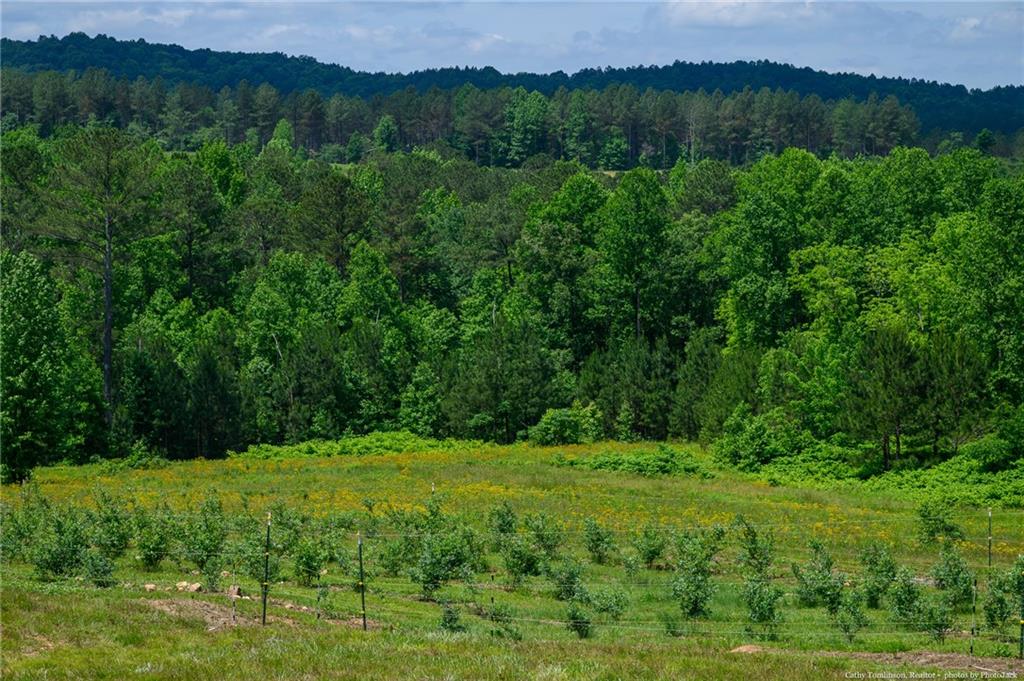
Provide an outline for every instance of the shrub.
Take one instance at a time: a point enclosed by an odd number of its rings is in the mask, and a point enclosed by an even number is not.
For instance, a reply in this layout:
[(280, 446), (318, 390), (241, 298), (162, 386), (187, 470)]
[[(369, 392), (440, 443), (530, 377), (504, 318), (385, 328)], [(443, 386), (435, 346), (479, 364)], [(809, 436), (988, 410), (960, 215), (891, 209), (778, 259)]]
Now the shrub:
[(683, 635), (684, 631), (679, 619), (676, 615), (662, 613), (661, 620), (665, 628), (666, 634), (672, 637), (677, 638)]
[(868, 620), (861, 607), (861, 596), (857, 591), (846, 590), (840, 597), (834, 616), (835, 625), (843, 632), (849, 642), (853, 642), (857, 632), (868, 625)]
[(634, 539), (634, 545), (638, 554), (648, 569), (652, 569), (657, 561), (663, 557), (667, 543), (664, 533), (655, 525), (651, 524), (647, 524), (642, 528), (641, 533)]
[(130, 541), (132, 534), (131, 516), (120, 500), (101, 490), (96, 493), (97, 510), (92, 514), (92, 543), (107, 559), (115, 559), (123, 555)]
[(953, 626), (953, 618), (952, 609), (946, 598), (932, 598), (919, 609), (919, 626), (921, 630), (930, 634), (935, 641), (942, 642)]
[(683, 533), (677, 539), (677, 572), (671, 586), (673, 595), (679, 603), (684, 617), (695, 617), (708, 614), (708, 605), (715, 589), (711, 579), (712, 562), (717, 551), (724, 532), (719, 526), (710, 530), (697, 533)]
[(912, 573), (905, 567), (899, 567), (896, 572), (895, 577), (890, 587), (888, 596), (889, 608), (894, 619), (899, 622), (909, 624), (915, 621), (919, 614), (921, 595), (920, 587), (915, 581)]
[(478, 540), (470, 528), (449, 527), (423, 537), (416, 563), (409, 573), (412, 580), (420, 584), (425, 596), (431, 598), (434, 592), (448, 581), (454, 579), (469, 579), (472, 575), (474, 567), (480, 562), (482, 552)]
[(576, 401), (570, 408), (548, 409), (537, 424), (529, 429), (529, 439), (536, 444), (547, 445), (582, 444), (593, 442), (601, 438), (603, 417), (599, 409), (592, 404), (582, 405)]
[(626, 594), (621, 588), (613, 587), (612, 588), (595, 590), (590, 593), (588, 601), (596, 612), (607, 614), (611, 620), (618, 620), (625, 611), (628, 601)]
[(1004, 576), (997, 574), (991, 579), (988, 590), (983, 602), (983, 610), (987, 626), (994, 630), (1001, 630), (1014, 613), (1008, 596)]
[(880, 607), (881, 599), (885, 595), (896, 576), (896, 563), (891, 553), (885, 544), (876, 541), (868, 544), (862, 552), (860, 558), (863, 569), (863, 590), (867, 607), (875, 609)]
[(584, 606), (576, 600), (569, 601), (567, 613), (567, 628), (574, 633), (581, 639), (585, 639), (590, 637), (592, 633), (592, 623), (590, 615)]
[(747, 608), (750, 623), (760, 628), (762, 635), (773, 639), (777, 627), (781, 620), (781, 616), (778, 610), (778, 602), (783, 596), (782, 590), (771, 583), (764, 574), (756, 574), (745, 581), (743, 592), (743, 598)]
[(86, 527), (80, 513), (75, 508), (53, 508), (48, 514), (36, 534), (29, 557), (39, 576), (46, 578), (69, 576), (77, 573), (83, 564), (88, 546)]
[(829, 614), (835, 615), (840, 605), (845, 576), (834, 571), (834, 562), (822, 543), (814, 538), (810, 543), (813, 555), (809, 562), (802, 568), (796, 564), (792, 564), (792, 570), (797, 582), (797, 597), (800, 604), (805, 607), (824, 606)]
[(507, 638), (514, 641), (518, 641), (522, 640), (522, 632), (513, 624), (514, 614), (512, 610), (509, 606), (502, 604), (496, 604), (491, 607), (487, 613), (487, 618), (496, 624), (497, 628), (491, 630), (490, 635), (501, 638)]
[(536, 544), (549, 558), (554, 558), (564, 539), (562, 527), (556, 520), (544, 512), (525, 516), (524, 524), (531, 533)]
[(448, 632), (457, 633), (466, 631), (466, 626), (462, 624), (460, 614), (458, 609), (449, 603), (442, 603), (442, 614), (440, 622), (440, 629)]
[(186, 521), (184, 529), (183, 546), (186, 558), (206, 574), (208, 564), (219, 563), (225, 540), (227, 536), (228, 525), (220, 501), (211, 495), (204, 500), (197, 512), (190, 515)]
[(515, 533), (518, 525), (518, 520), (514, 511), (509, 503), (505, 501), (491, 509), (488, 514), (488, 526), (490, 530), (495, 536), (494, 547), (499, 548), (505, 537)]
[(587, 518), (584, 523), (584, 545), (594, 563), (601, 564), (607, 563), (615, 549), (613, 534), (611, 530), (604, 527), (592, 518)]
[(89, 549), (85, 554), (83, 562), (83, 568), (84, 576), (96, 586), (104, 588), (112, 586), (116, 583), (113, 577), (113, 563), (105, 554), (98, 550), (94, 549)]
[(269, 582), (280, 580), (281, 562), (279, 554), (272, 549), (266, 556), (265, 525), (256, 519), (251, 519), (241, 530), (241, 537), (231, 548), (236, 568), (244, 575), (260, 583), (264, 580), (265, 570)]
[(540, 574), (541, 556), (534, 545), (521, 536), (516, 535), (509, 538), (503, 546), (501, 552), (505, 567), (509, 575), (510, 583), (513, 588), (518, 587), (524, 577)]
[(948, 546), (944, 546), (940, 553), (939, 563), (934, 566), (931, 573), (937, 588), (946, 592), (946, 597), (950, 606), (954, 607), (971, 603), (973, 591), (973, 578), (966, 562), (955, 548)]
[(1019, 457), (1009, 442), (994, 434), (990, 434), (978, 440), (965, 444), (961, 450), (962, 456), (977, 462), (981, 470), (990, 473), (1002, 471), (1010, 468), (1013, 462)]
[(582, 580), (583, 574), (583, 565), (573, 560), (569, 560), (552, 569), (549, 575), (555, 586), (555, 599), (563, 601), (567, 601), (575, 599), (585, 601), (589, 598)]
[(146, 570), (154, 570), (167, 555), (169, 551), (172, 528), (169, 513), (164, 506), (150, 512), (140, 509), (136, 510), (134, 516), (134, 528), (135, 542), (137, 551), (136, 558)]
[(320, 535), (303, 536), (297, 544), (293, 555), (295, 576), (296, 580), (300, 585), (308, 587), (316, 583), (330, 559), (330, 549)]
[(768, 576), (774, 561), (774, 538), (770, 531), (761, 532), (741, 515), (736, 522), (740, 532), (741, 563), (748, 571), (756, 575)]
[(947, 504), (937, 499), (932, 499), (921, 504), (917, 511), (919, 522), (919, 533), (922, 541), (929, 542), (942, 538), (950, 540), (956, 540), (963, 539), (964, 535), (963, 530), (952, 521)]
[(722, 436), (713, 444), (713, 451), (718, 458), (743, 470), (753, 471), (776, 459), (799, 453), (814, 443), (807, 434), (798, 432), (780, 407), (763, 414), (754, 414), (747, 403), (741, 403), (724, 423)]

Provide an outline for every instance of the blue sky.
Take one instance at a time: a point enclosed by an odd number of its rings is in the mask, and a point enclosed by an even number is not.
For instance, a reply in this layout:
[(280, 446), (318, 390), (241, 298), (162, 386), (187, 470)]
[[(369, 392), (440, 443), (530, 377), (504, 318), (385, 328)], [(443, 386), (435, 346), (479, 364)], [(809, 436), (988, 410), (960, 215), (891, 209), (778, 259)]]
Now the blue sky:
[(80, 31), (199, 47), (244, 51), (280, 51), (367, 70), (400, 71), (451, 65), (491, 65), (503, 71), (574, 71), (583, 67), (670, 63), (677, 59), (692, 61), (775, 60), (826, 70), (924, 78), (979, 87), (1024, 83), (1024, 2), (864, 2), (845, 0), (799, 2), (750, 2), (726, 0), (718, 2), (295, 2), (2, 2), (2, 35), (22, 39)]

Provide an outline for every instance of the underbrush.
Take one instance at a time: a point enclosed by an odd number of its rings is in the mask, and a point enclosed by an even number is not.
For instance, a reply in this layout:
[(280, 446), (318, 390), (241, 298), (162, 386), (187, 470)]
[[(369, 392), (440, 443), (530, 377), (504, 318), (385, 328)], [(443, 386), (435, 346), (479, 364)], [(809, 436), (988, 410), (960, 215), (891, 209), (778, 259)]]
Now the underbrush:
[(559, 455), (554, 462), (558, 466), (575, 467), (598, 471), (613, 471), (626, 472), (648, 477), (679, 475), (709, 479), (714, 477), (714, 473), (690, 453), (660, 443), (652, 450), (612, 452), (603, 452), (595, 455), (583, 456), (573, 456)]
[(419, 436), (405, 431), (376, 432), (365, 435), (349, 436), (336, 440), (314, 440), (292, 445), (254, 445), (242, 452), (230, 452), (228, 457), (235, 458), (264, 459), (281, 459), (302, 457), (362, 456), (431, 451), (456, 451), (480, 446), (480, 442), (449, 439), (441, 440)]

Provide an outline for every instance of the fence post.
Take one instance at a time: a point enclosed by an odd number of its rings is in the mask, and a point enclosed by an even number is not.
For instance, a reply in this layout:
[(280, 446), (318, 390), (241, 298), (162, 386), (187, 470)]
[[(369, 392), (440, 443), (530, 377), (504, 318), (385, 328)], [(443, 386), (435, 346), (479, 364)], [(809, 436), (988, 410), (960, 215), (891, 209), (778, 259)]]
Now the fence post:
[(970, 655), (974, 657), (974, 646), (977, 629), (977, 613), (976, 609), (977, 597), (977, 588), (978, 582), (976, 576), (973, 581), (972, 598), (972, 621), (970, 647)]
[(363, 560), (363, 544), (361, 536), (361, 531), (357, 535), (358, 562), (359, 564), (359, 583), (361, 602), (361, 613), (363, 630), (367, 631), (367, 622), (365, 600), (365, 586)]
[(988, 568), (991, 569), (992, 565), (992, 510), (989, 506), (988, 511)]
[(266, 533), (264, 559), (264, 573), (262, 585), (262, 611), (261, 624), (265, 627), (269, 584), (269, 566), (271, 522), (271, 513), (268, 511), (266, 522)]

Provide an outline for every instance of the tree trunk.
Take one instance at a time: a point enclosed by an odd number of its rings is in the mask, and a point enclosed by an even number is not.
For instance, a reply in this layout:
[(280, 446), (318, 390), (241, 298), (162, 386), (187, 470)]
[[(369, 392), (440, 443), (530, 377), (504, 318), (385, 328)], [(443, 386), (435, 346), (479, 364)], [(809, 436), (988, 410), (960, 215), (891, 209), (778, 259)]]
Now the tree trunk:
[(883, 470), (888, 471), (890, 468), (890, 437), (887, 432), (883, 437), (882, 441), (883, 463)]
[(105, 242), (103, 266), (104, 316), (103, 324), (102, 357), (103, 386), (105, 422), (109, 429), (112, 424), (112, 334), (114, 318), (113, 285), (112, 244), (113, 235), (110, 215), (105, 215)]

